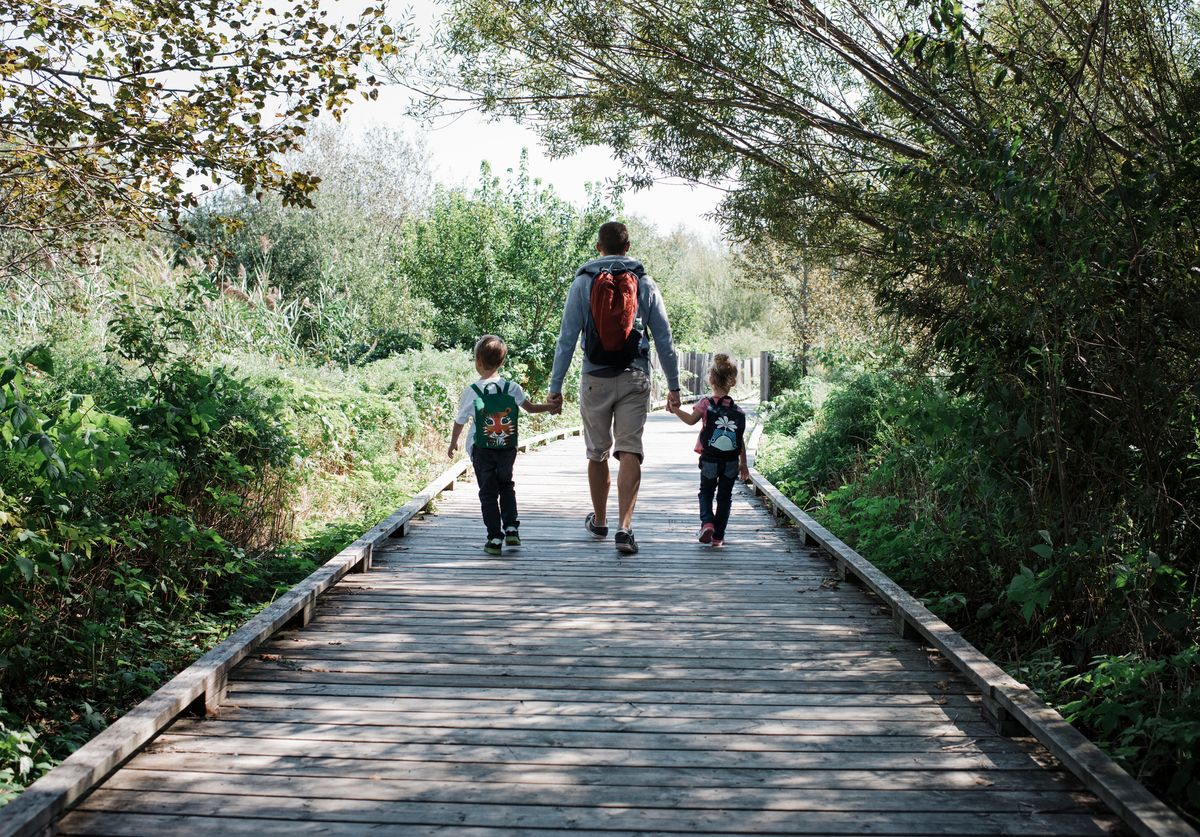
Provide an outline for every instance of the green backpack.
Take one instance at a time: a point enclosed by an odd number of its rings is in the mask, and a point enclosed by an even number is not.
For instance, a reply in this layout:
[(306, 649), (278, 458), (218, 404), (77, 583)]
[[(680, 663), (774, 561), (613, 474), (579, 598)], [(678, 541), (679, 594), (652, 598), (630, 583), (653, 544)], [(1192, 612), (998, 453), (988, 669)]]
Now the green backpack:
[(482, 389), (477, 384), (471, 384), (476, 393), (475, 408), (474, 447), (478, 449), (505, 450), (515, 449), (517, 445), (518, 421), (518, 405), (509, 391), (510, 383), (506, 381), (486, 383)]

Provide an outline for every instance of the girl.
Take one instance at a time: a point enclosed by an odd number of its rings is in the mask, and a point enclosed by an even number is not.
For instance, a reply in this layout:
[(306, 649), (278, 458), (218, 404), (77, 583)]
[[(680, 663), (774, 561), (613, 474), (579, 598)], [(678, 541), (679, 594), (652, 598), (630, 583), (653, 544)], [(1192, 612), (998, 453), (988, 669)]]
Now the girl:
[[(746, 416), (729, 395), (737, 380), (737, 368), (727, 354), (716, 354), (707, 377), (713, 392), (696, 403), (690, 413), (676, 406), (671, 411), (690, 426), (704, 419), (704, 424), (695, 448), (700, 457), (699, 464), (701, 475), (699, 497), (701, 527), (698, 536), (699, 542), (718, 547), (724, 546), (725, 532), (731, 508), (731, 498), (734, 481), (738, 477), (747, 482), (749, 476), (744, 438)], [(713, 509), (714, 495), (716, 502), (715, 515)]]

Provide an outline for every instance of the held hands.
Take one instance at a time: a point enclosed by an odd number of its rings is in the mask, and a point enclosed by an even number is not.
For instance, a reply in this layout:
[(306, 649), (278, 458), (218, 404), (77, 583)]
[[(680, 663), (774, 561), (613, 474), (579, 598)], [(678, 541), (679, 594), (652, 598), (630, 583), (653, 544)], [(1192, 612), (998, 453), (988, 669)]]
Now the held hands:
[(680, 391), (677, 389), (673, 389), (668, 392), (666, 403), (666, 410), (669, 412), (675, 413), (680, 409), (681, 401)]
[(546, 404), (550, 413), (554, 415), (561, 415), (563, 404), (563, 397), (561, 393), (552, 393), (548, 393)]

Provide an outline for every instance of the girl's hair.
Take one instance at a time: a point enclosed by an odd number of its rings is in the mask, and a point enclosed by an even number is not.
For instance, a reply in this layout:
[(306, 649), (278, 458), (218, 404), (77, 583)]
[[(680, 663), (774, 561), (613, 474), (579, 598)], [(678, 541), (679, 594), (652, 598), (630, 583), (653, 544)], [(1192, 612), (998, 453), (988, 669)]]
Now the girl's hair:
[(709, 382), (714, 387), (730, 391), (737, 385), (738, 369), (728, 354), (721, 353), (715, 355), (709, 370)]

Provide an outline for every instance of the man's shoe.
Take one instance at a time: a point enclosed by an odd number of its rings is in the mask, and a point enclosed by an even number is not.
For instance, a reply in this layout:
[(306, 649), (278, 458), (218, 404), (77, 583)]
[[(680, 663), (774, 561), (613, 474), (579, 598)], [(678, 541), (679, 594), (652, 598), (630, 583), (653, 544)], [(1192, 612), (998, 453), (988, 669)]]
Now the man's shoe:
[(615, 546), (618, 551), (624, 554), (635, 554), (639, 551), (637, 543), (631, 530), (627, 529), (619, 529), (615, 536)]
[(585, 528), (594, 539), (605, 539), (608, 535), (608, 526), (597, 524), (595, 521), (596, 516), (594, 512), (589, 512), (585, 519)]
[(699, 542), (705, 544), (713, 543), (714, 525), (711, 523), (707, 522), (703, 523), (699, 531), (698, 538)]
[(511, 546), (521, 546), (521, 539), (516, 525), (506, 527), (504, 540), (506, 545)]
[(503, 540), (502, 538), (497, 537), (495, 538), (489, 538), (484, 546), (484, 550), (488, 555), (499, 556), (502, 554)]

